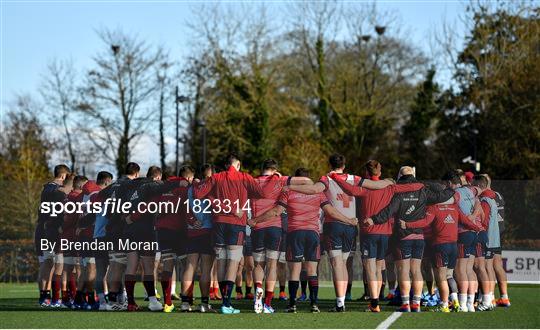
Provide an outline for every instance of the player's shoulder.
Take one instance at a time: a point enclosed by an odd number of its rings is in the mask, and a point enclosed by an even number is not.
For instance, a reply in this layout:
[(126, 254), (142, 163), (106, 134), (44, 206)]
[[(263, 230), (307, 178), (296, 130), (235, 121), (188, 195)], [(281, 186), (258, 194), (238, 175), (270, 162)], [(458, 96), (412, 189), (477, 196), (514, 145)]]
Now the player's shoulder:
[(311, 195), (314, 196), (316, 199), (317, 197), (320, 201), (324, 201), (328, 200), (328, 199), (325, 193), (323, 192), (321, 192), (315, 195)]

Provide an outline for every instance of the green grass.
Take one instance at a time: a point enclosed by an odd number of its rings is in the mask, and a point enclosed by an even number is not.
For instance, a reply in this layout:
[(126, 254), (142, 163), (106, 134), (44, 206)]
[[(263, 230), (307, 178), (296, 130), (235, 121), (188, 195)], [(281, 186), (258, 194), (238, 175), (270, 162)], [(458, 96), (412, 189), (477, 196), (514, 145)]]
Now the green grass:
[[(298, 303), (299, 314), (287, 314), (282, 312), (287, 304), (283, 302), (276, 302), (274, 307), (279, 312), (273, 315), (257, 315), (253, 313), (251, 304), (247, 301), (234, 301), (234, 306), (241, 309), (242, 313), (238, 315), (203, 314), (197, 313), (177, 313), (170, 314), (146, 312), (131, 313), (123, 312), (86, 312), (43, 309), (37, 306), (35, 284), (0, 284), (0, 328), (162, 328), (334, 328), (374, 328), (394, 312), (394, 307), (384, 306), (381, 314), (364, 313), (367, 304), (354, 301), (347, 304), (348, 312), (344, 314), (333, 314), (325, 312), (334, 305), (333, 289), (328, 286), (321, 288), (320, 293), (321, 298), (320, 305), (323, 314), (310, 314), (308, 303)], [(540, 286), (511, 286), (510, 291), (512, 302), (512, 308), (498, 308), (494, 311), (481, 313), (455, 313), (447, 314), (428, 312), (417, 314), (403, 314), (391, 327), (393, 328), (540, 328), (540, 309), (536, 299), (540, 293)], [(361, 293), (361, 289), (352, 290), (357, 298)], [(137, 294), (142, 297), (142, 287), (139, 283)], [(146, 304), (139, 298), (140, 305), (145, 308)], [(356, 288), (362, 286), (355, 283)]]

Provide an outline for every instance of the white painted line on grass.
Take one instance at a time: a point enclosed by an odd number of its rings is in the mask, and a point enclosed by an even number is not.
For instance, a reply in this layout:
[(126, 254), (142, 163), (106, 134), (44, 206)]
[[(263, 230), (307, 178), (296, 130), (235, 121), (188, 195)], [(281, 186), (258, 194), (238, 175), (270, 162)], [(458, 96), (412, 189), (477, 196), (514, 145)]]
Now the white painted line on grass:
[(394, 312), (386, 319), (375, 328), (377, 329), (387, 329), (403, 314), (400, 312)]

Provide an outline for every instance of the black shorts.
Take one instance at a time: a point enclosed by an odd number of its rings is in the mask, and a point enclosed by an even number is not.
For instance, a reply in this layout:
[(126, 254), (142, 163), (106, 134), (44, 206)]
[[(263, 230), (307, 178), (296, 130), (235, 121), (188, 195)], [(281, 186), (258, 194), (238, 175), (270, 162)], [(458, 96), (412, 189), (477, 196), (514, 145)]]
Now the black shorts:
[(433, 245), (433, 255), (434, 253), (433, 263), (434, 267), (439, 268), (446, 267), (452, 269), (454, 269), (456, 265), (457, 255), (457, 243), (444, 243), (440, 244)]
[(163, 229), (158, 229), (156, 233), (159, 251), (163, 254), (164, 253), (173, 253), (178, 256), (186, 255), (186, 241), (187, 241), (185, 233), (179, 230)]
[(310, 230), (297, 230), (287, 234), (287, 248), (286, 257), (287, 261), (291, 262), (314, 261), (320, 261), (320, 238), (318, 232)]
[(458, 245), (457, 243), (458, 251), (458, 258), (469, 258), (470, 255), (475, 255), (476, 247), (476, 233), (471, 231), (466, 231), (458, 234)]
[(137, 252), (141, 256), (154, 256), (157, 251), (153, 249), (138, 248), (144, 246), (153, 246), (157, 241), (156, 233), (154, 229), (153, 224), (147, 221), (139, 221), (125, 226), (124, 231), (124, 239), (129, 241), (131, 243), (136, 242), (137, 248), (132, 250), (130, 245), (128, 250), (124, 252)]
[(212, 240), (212, 234), (209, 232), (204, 234), (188, 238), (185, 250), (185, 254), (198, 254), (213, 255), (215, 254), (213, 241)]
[(245, 236), (246, 227), (242, 225), (238, 225), (218, 222), (219, 223), (214, 223), (213, 230), (213, 235), (214, 243), (215, 247), (222, 247), (236, 245), (243, 245)]
[(502, 247), (496, 247), (492, 248), (488, 247), (486, 248), (485, 257), (487, 259), (493, 259), (494, 255), (496, 254), (501, 255), (502, 253)]
[(282, 248), (283, 242), (282, 243), (283, 233), (281, 227), (265, 227), (267, 228), (258, 229), (251, 232), (251, 238), (253, 251), (257, 253), (261, 253), (267, 250), (274, 251), (278, 251)]
[(425, 243), (423, 239), (412, 239), (408, 240), (400, 240), (397, 245), (394, 251), (395, 255), (394, 254), (395, 260), (416, 259), (422, 259)]
[(376, 258), (376, 260), (385, 260), (386, 252), (388, 248), (389, 235), (373, 234), (368, 234), (361, 237), (361, 243), (362, 259), (369, 259)]
[(486, 257), (487, 247), (488, 240), (487, 231), (483, 231), (478, 233), (476, 240), (476, 244), (475, 257), (479, 258), (482, 257)]
[(486, 259), (490, 259), (493, 258), (494, 255), (502, 255), (502, 247), (498, 247), (496, 248), (487, 248), (486, 255)]
[(354, 226), (335, 221), (331, 222), (323, 224), (324, 240), (325, 250), (328, 251), (335, 250), (339, 250), (345, 253), (349, 253), (352, 251), (353, 245), (355, 239), (356, 231), (356, 227)]

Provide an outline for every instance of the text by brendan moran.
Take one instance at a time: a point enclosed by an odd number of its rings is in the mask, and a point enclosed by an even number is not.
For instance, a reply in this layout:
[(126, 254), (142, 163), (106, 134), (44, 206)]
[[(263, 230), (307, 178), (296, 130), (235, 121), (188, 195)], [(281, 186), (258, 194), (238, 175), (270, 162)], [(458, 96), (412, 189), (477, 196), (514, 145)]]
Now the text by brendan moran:
[(119, 239), (115, 242), (111, 241), (99, 241), (97, 240), (81, 242), (76, 241), (72, 241), (68, 239), (61, 239), (58, 241), (50, 241), (47, 239), (40, 239), (40, 249), (43, 251), (117, 251), (154, 251), (158, 250), (158, 242), (138, 241), (132, 241), (128, 239)]

